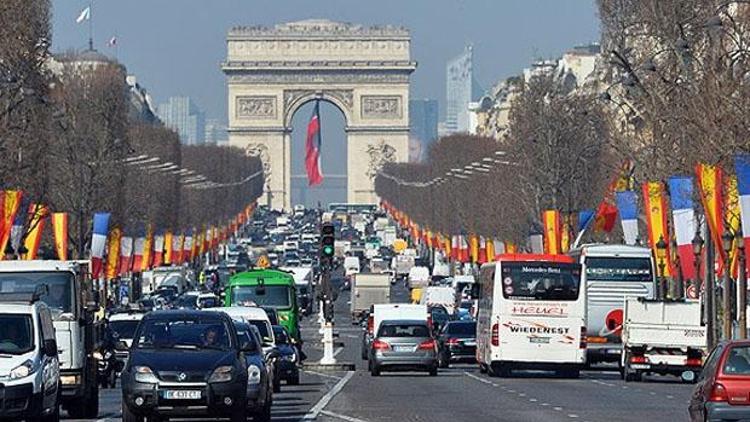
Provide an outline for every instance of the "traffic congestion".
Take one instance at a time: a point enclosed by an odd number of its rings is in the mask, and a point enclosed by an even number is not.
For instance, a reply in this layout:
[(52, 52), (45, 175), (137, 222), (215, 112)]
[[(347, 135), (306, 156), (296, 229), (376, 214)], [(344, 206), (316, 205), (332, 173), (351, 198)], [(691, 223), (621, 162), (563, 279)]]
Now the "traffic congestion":
[[(575, 391), (579, 377), (607, 388), (659, 388), (682, 400), (663, 408), (665, 414), (711, 420), (716, 413), (737, 421), (745, 417), (746, 385), (750, 385), (747, 340), (721, 342), (713, 351), (707, 350), (699, 300), (655, 298), (654, 262), (648, 248), (598, 244), (583, 245), (566, 255), (503, 253), (483, 265), (461, 263), (413, 238), (383, 207), (334, 204), (327, 210), (296, 208), (288, 214), (261, 207), (213, 252), (183, 265), (161, 266), (143, 273), (137, 293), (112, 286), (106, 291), (91, 278), (87, 261), (0, 261), (0, 326), (4, 384), (3, 415), (15, 419), (53, 421), (63, 419), (87, 420), (160, 421), (170, 419), (287, 420), (280, 408), (303, 385), (327, 385), (313, 380), (336, 380), (330, 391), (320, 390), (323, 400), (353, 373), (375, 379), (396, 377), (416, 389), (428, 388), (423, 375), (450, 380), (457, 376), (507, 391), (531, 387), (528, 382), (542, 382)], [(300, 412), (298, 419), (351, 420), (312, 406), (310, 412)], [(357, 397), (350, 405), (372, 406), (365, 397)], [(326, 342), (336, 347), (333, 356), (327, 356)], [(326, 339), (325, 327), (332, 328), (332, 339)], [(379, 400), (397, 399), (390, 393)]]

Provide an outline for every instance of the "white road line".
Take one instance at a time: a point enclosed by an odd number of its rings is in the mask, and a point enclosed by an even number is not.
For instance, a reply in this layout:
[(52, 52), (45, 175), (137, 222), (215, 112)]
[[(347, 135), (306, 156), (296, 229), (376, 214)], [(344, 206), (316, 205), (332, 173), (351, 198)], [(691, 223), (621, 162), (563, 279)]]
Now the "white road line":
[(483, 383), (486, 384), (492, 384), (492, 382), (481, 377), (475, 375), (468, 372), (464, 372), (465, 375), (473, 379)]
[(340, 380), (343, 377), (323, 373), (315, 371), (307, 370), (303, 370), (303, 372), (322, 377)]
[(320, 413), (324, 415), (349, 422), (368, 422), (364, 420), (332, 412), (324, 410), (323, 409)]
[(336, 348), (338, 349), (334, 350), (333, 355), (334, 357), (338, 355), (343, 349), (344, 348)]
[(315, 420), (320, 413), (336, 395), (343, 389), (347, 382), (351, 379), (354, 374), (354, 371), (349, 371), (345, 376), (334, 385), (332, 389), (327, 392), (316, 404), (301, 420)]

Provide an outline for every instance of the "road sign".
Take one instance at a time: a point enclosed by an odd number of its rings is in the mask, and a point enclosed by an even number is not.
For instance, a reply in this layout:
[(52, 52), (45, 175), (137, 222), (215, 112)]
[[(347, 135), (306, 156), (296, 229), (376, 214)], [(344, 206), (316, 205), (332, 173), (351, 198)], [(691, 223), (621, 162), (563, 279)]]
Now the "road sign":
[(393, 246), (394, 252), (399, 253), (406, 249), (407, 245), (406, 241), (402, 239), (395, 239), (393, 243)]
[(256, 267), (263, 269), (265, 269), (269, 267), (270, 266), (270, 262), (267, 256), (265, 255), (261, 255), (258, 259), (256, 263)]

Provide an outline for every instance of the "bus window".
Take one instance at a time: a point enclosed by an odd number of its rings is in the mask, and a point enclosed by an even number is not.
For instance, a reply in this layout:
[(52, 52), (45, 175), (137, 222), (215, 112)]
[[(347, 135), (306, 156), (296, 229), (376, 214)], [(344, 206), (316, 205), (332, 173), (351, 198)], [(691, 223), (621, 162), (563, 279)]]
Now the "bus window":
[(532, 263), (507, 263), (502, 266), (503, 275), (502, 280), (504, 298), (509, 299), (532, 300), (551, 300), (574, 301), (578, 299), (580, 283), (580, 267), (572, 264), (565, 264), (552, 266)]
[(613, 257), (600, 257), (590, 256), (586, 258), (586, 275), (589, 280), (606, 281), (649, 282), (653, 280), (651, 261), (648, 257), (635, 258)]

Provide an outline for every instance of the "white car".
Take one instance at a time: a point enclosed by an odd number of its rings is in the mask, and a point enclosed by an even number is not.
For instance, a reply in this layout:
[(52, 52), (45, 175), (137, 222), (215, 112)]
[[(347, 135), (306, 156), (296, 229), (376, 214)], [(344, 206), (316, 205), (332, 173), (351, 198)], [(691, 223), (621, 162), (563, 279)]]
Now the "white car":
[(10, 294), (0, 295), (0, 348), (0, 378), (3, 382), (4, 403), (12, 403), (18, 400), (28, 401), (29, 406), (12, 407), (7, 405), (0, 408), (0, 419), (21, 420), (32, 420), (59, 421), (59, 396), (60, 374), (55, 330), (50, 311), (46, 304), (38, 300), (29, 293), (26, 299), (20, 297), (26, 294)]

